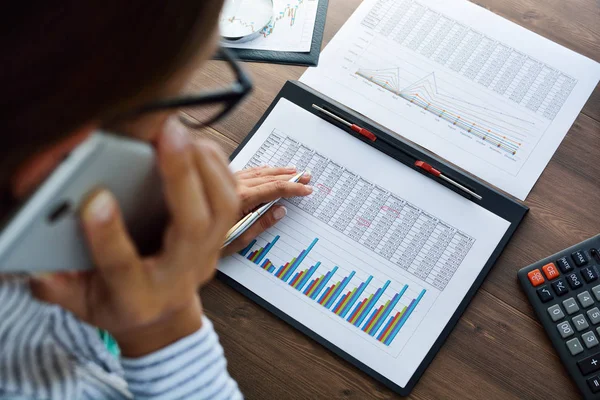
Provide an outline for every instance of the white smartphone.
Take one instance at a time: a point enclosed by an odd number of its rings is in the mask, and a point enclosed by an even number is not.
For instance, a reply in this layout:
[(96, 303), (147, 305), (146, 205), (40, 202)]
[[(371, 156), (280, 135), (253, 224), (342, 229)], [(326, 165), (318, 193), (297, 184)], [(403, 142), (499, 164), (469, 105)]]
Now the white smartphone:
[(154, 149), (148, 143), (100, 132), (94, 134), (74, 150), (38, 189), (8, 221), (0, 234), (0, 273), (81, 270), (92, 268), (93, 264), (81, 226), (79, 215), (80, 206), (94, 189), (102, 187), (111, 191), (119, 203), (128, 231), (142, 254), (157, 250), (160, 246), (163, 231), (167, 217)]

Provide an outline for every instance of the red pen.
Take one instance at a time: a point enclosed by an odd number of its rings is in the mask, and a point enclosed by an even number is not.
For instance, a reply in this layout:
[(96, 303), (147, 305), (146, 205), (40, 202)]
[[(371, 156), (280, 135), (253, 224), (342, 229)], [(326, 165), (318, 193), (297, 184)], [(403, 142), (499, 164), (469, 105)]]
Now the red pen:
[[(454, 180), (446, 176), (429, 164), (420, 160), (415, 160), (414, 166), (430, 174), (443, 180), (466, 193), (482, 201), (482, 196), (481, 196)], [(377, 136), (368, 130), (350, 122), (331, 112), (323, 108), (313, 104), (313, 108), (330, 117), (348, 127), (353, 131), (358, 133), (372, 142), (377, 141)], [(398, 147), (388, 143), (396, 148)], [(398, 149), (401, 150), (406, 153), (403, 149)]]
[(356, 132), (373, 142), (376, 141), (377, 138), (373, 133), (368, 130), (357, 125), (347, 121), (331, 112), (314, 104), (313, 103), (312, 107), (348, 127), (355, 132)]

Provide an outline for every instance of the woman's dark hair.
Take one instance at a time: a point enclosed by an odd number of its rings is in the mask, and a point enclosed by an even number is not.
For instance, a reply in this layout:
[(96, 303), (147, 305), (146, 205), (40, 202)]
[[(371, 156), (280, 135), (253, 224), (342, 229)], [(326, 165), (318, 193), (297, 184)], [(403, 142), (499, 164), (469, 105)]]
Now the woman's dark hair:
[(65, 0), (60, 2), (46, 1), (16, 1), (4, 3), (0, 18), (0, 48), (4, 54), (0, 67), (0, 169), (7, 169), (6, 159), (16, 159), (17, 154), (26, 155), (91, 121), (101, 121), (153, 92), (180, 67), (191, 59), (212, 36), (223, 0)]

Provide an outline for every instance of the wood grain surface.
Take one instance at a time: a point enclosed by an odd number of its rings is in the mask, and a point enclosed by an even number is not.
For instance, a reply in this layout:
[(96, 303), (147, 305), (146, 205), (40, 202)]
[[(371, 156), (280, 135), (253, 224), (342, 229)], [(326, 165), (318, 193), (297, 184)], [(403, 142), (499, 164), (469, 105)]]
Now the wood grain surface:
[[(410, 396), (414, 399), (575, 399), (580, 396), (567, 375), (515, 279), (517, 270), (600, 232), (600, 89), (596, 89), (526, 201), (530, 212), (441, 350), (431, 364)], [(248, 399), (376, 399), (397, 398), (394, 393), (221, 282), (215, 281), (202, 290), (202, 299), (208, 315), (214, 322), (229, 361), (229, 369)], [(600, 0), (477, 0), (478, 5), (594, 60), (600, 61)], [(266, 64), (246, 64), (256, 85), (252, 96), (228, 119), (202, 132), (219, 143), (230, 154), (255, 124), (286, 81), (299, 78), (306, 68)], [(359, 4), (360, 0), (330, 0), (324, 45), (329, 41)], [(196, 90), (225, 83), (229, 77), (224, 76), (221, 62), (212, 62), (198, 69), (189, 90)]]

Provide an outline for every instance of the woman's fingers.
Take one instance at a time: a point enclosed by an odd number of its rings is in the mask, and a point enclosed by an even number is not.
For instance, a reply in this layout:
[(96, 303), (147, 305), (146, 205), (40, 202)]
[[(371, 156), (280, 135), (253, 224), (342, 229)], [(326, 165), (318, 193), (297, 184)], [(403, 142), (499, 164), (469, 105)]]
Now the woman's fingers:
[(275, 225), (279, 221), (285, 217), (287, 213), (287, 209), (283, 206), (279, 205), (275, 205), (269, 210), (245, 232), (224, 249), (223, 256), (230, 255), (243, 249), (255, 238), (266, 230)]
[(296, 167), (266, 167), (255, 167), (246, 169), (236, 172), (235, 176), (238, 179), (247, 179), (258, 178), (267, 176), (271, 176), (287, 174), (293, 174), (297, 173)]
[(299, 196), (305, 196), (310, 194), (314, 191), (312, 187), (299, 182), (292, 182), (279, 180), (270, 182), (254, 187), (248, 188), (244, 188), (239, 195), (242, 202), (242, 210), (245, 211), (251, 210), (261, 204), (270, 202), (279, 198), (287, 198)]
[(178, 234), (200, 236), (196, 239), (200, 239), (204, 231), (208, 229), (212, 222), (209, 205), (205, 193), (204, 184), (199, 176), (194, 158), (195, 147), (186, 131), (176, 122), (169, 122), (163, 133), (159, 136), (158, 149), (159, 163), (162, 176), (166, 203), (170, 213), (175, 230)]
[(111, 193), (105, 190), (100, 190), (90, 196), (82, 210), (82, 221), (91, 254), (97, 270), (103, 277), (110, 287), (125, 289), (134, 285), (141, 275), (141, 260), (133, 243), (127, 232), (123, 219), (116, 200)]
[[(297, 175), (295, 172), (293, 173), (279, 175), (267, 176), (257, 178), (243, 179), (238, 182), (245, 187), (255, 187), (267, 183), (273, 182), (278, 180), (289, 181)], [(310, 180), (310, 174), (305, 173), (299, 180), (300, 183), (307, 184)]]

